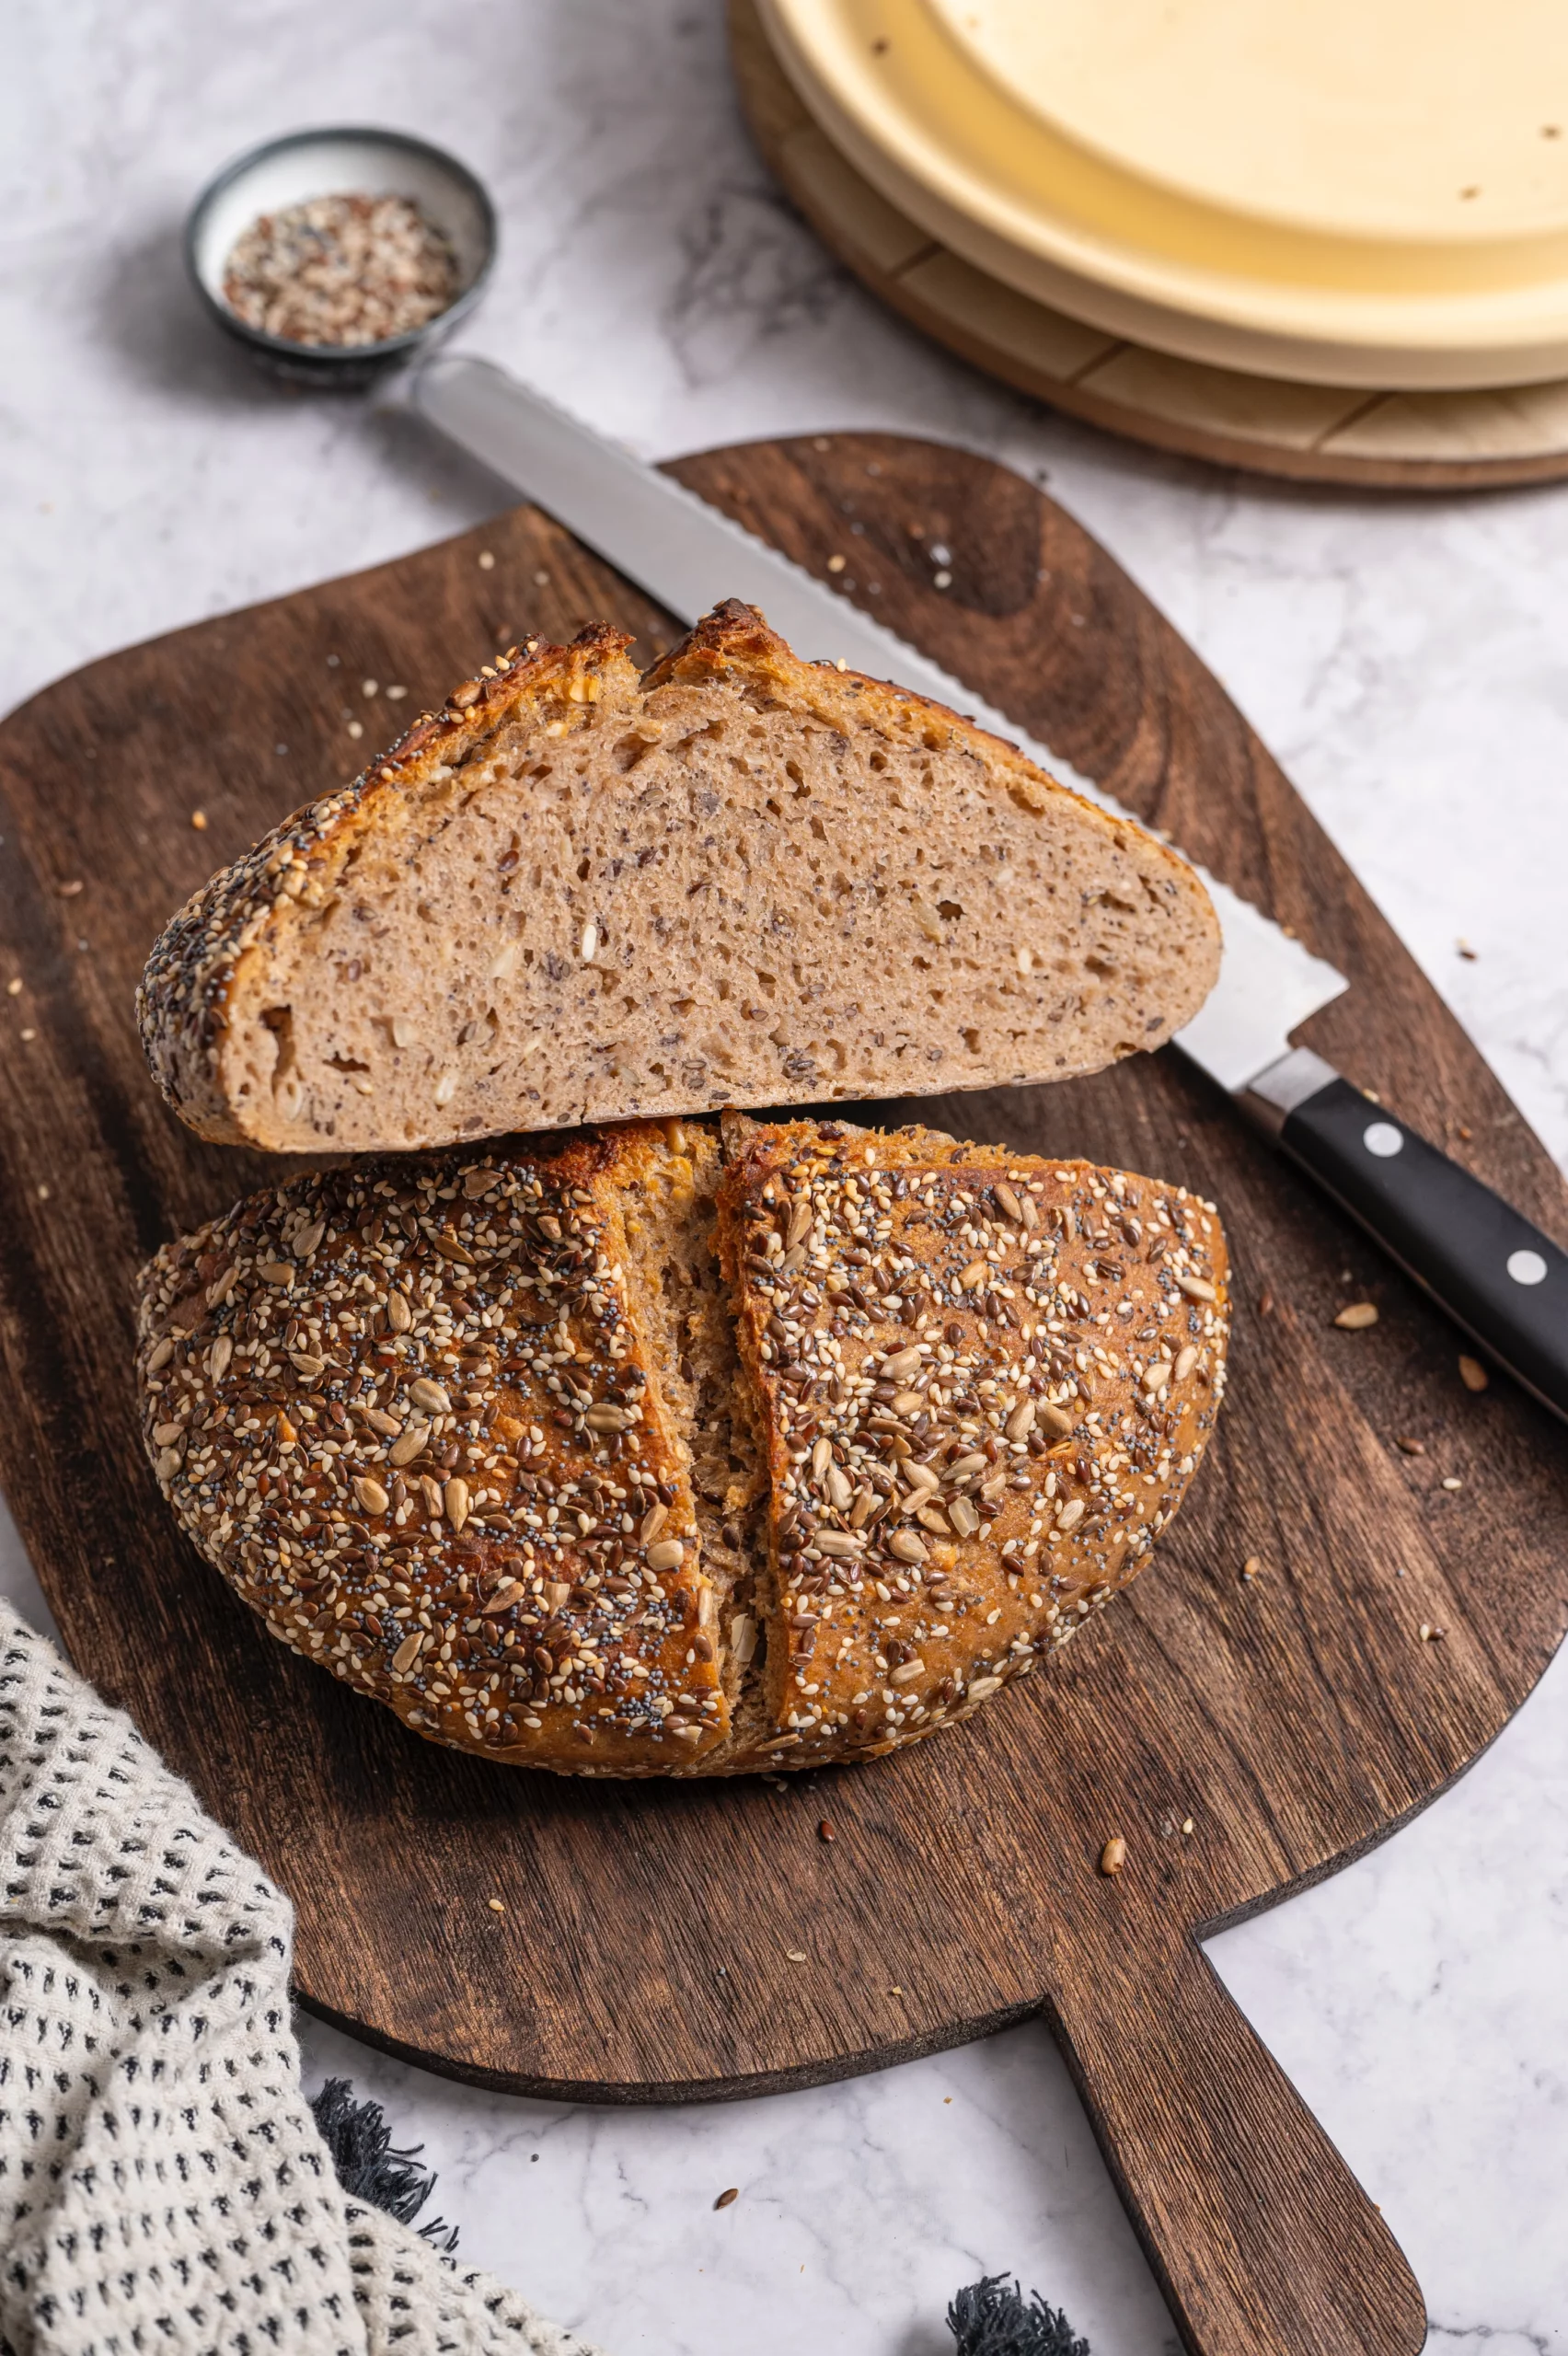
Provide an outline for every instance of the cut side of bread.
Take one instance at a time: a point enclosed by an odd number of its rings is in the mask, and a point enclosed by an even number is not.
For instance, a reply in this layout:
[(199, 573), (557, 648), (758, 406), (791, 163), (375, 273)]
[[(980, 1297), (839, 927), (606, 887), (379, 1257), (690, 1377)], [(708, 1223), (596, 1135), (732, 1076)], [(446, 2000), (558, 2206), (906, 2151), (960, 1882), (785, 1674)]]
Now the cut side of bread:
[(1216, 1211), (1183, 1190), (1078, 1161), (1041, 1161), (914, 1129), (883, 1135), (823, 1120), (765, 1126), (736, 1117), (725, 1126), (672, 1121), (472, 1151), (346, 1165), (269, 1189), (157, 1254), (141, 1279), (138, 1369), (147, 1453), (181, 1525), (275, 1635), (434, 1740), (506, 1762), (608, 1776), (726, 1773), (873, 1756), (959, 1719), (1062, 1644), (1138, 1571), (1190, 1482), (1223, 1395), (1227, 1331), (1226, 1252)]
[(641, 676), (617, 631), (597, 625), (566, 648), (543, 643), (461, 689), (352, 786), (300, 812), (194, 896), (156, 943), (138, 997), (151, 1068), (170, 1103), (202, 1136), (281, 1150), (394, 1150), (597, 1121), (1059, 1080), (1160, 1044), (1196, 1012), (1218, 972), (1219, 928), (1195, 872), (1151, 836), (1057, 785), (1009, 745), (900, 688), (798, 659), (751, 608), (730, 603)]

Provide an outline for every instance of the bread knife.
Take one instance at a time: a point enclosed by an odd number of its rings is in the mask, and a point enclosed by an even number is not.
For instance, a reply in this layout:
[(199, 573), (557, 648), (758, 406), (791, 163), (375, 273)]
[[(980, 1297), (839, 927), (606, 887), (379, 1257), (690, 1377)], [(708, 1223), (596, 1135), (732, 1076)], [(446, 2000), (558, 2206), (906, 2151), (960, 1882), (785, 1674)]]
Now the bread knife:
[[(1347, 987), (1344, 977), (1200, 867), (1224, 932), (1221, 975), (1205, 1006), (1174, 1042), (1438, 1301), (1478, 1345), (1557, 1414), (1568, 1419), (1568, 1256), (1527, 1219), (1391, 1112), (1365, 1096), (1309, 1049), (1290, 1046), (1291, 1031)], [(498, 365), (472, 355), (439, 353), (408, 380), (406, 399), (446, 435), (492, 468), (686, 624), (729, 596), (758, 607), (801, 655), (889, 680), (959, 710), (1013, 743), (1058, 780), (1122, 816), (1122, 806), (954, 676), (698, 495), (587, 427)]]

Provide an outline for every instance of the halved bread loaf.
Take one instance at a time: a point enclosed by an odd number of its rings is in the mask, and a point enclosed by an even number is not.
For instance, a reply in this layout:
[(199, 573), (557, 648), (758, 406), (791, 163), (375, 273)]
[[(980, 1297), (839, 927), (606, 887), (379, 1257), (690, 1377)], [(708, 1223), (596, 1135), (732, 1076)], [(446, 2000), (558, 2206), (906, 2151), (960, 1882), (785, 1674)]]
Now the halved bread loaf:
[(752, 609), (730, 603), (640, 677), (618, 632), (599, 625), (565, 648), (542, 644), (460, 690), (352, 786), (298, 813), (190, 901), (153, 950), (138, 1011), (151, 1068), (172, 1104), (203, 1136), (282, 1149), (387, 1150), (633, 1116), (1064, 1079), (1164, 1041), (1196, 1011), (1218, 971), (1219, 930), (1200, 881), (1156, 839), (1055, 784), (1009, 745), (900, 688), (798, 660)]
[(144, 1433), (158, 1478), (190, 1537), (281, 1638), (435, 1740), (511, 1762), (608, 1775), (721, 1773), (870, 1756), (962, 1716), (1062, 1642), (1138, 1570), (1193, 1472), (1224, 1390), (1226, 1252), (1215, 1211), (1182, 1190), (1075, 1161), (1043, 1162), (913, 1129), (884, 1136), (832, 1123), (732, 1124), (724, 1149), (713, 1126), (675, 1123), (337, 1169), (266, 1191), (158, 1254), (144, 1273), (138, 1325)]

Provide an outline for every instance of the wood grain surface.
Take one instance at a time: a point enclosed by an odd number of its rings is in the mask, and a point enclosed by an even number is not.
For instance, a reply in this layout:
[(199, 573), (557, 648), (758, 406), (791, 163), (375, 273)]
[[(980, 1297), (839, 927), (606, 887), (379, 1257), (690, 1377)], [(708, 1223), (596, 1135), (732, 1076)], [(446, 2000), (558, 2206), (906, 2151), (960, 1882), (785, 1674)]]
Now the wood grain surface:
[[(42, 693), (0, 728), (0, 978), (23, 987), (1, 998), (0, 1475), (71, 1652), (294, 1898), (302, 2000), (390, 2050), (489, 2086), (597, 2101), (666, 2101), (750, 2094), (848, 2074), (961, 2041), (1043, 2008), (1054, 2023), (1189, 2346), (1207, 2356), (1410, 2356), (1424, 2337), (1420, 2297), (1382, 2222), (1209, 1972), (1195, 1939), (1332, 1870), (1437, 1795), (1501, 1729), (1544, 1668), (1568, 1621), (1568, 1454), (1560, 1427), (1503, 1380), (1472, 1397), (1446, 1321), (1170, 1051), (1059, 1088), (924, 1101), (919, 1113), (960, 1133), (1120, 1163), (1193, 1184), (1221, 1206), (1238, 1275), (1232, 1387), (1211, 1452), (1155, 1565), (1061, 1657), (959, 1730), (870, 1766), (792, 1780), (623, 1787), (550, 1779), (437, 1750), (274, 1643), (178, 1534), (140, 1452), (131, 1377), (133, 1269), (157, 1244), (276, 1170), (186, 1133), (149, 1085), (133, 1030), (132, 990), (149, 943), (179, 900), (291, 806), (336, 782), (504, 641), (608, 615), (656, 650), (674, 626), (537, 512), (524, 507), (441, 548), (110, 657)], [(680, 478), (768, 537), (874, 611), (1297, 931), (1355, 983), (1304, 1034), (1568, 1243), (1568, 1195), (1554, 1167), (1212, 676), (1107, 555), (1059, 508), (989, 461), (895, 437), (832, 435), (721, 451), (679, 463)], [(1336, 1331), (1334, 1311), (1365, 1297), (1382, 1311), (1370, 1331)], [(928, 542), (951, 549), (951, 589), (932, 589)], [(1117, 1879), (1096, 1870), (1112, 1831), (1128, 1843)]]
[(1568, 477), (1568, 381), (1469, 391), (1377, 392), (1268, 377), (1167, 354), (1069, 317), (1009, 285), (945, 246), (874, 189), (807, 111), (769, 44), (755, 0), (728, 0), (731, 52), (743, 109), (761, 153), (790, 199), (829, 248), (878, 296), (929, 336), (986, 373), (1089, 423), (1159, 448), (1290, 479), (1404, 491), (1482, 490)]

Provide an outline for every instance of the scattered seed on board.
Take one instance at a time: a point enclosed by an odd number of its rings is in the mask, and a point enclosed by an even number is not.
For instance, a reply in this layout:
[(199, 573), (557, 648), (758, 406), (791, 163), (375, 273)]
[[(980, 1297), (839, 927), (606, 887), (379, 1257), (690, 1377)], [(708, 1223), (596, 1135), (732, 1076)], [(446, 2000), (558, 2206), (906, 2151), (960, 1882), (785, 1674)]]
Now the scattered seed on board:
[(1246, 1559), (1241, 1569), (1240, 1576), (1243, 1582), (1251, 1583), (1258, 1577), (1262, 1570), (1262, 1559), (1254, 1555)]
[(1376, 1304), (1364, 1300), (1348, 1304), (1334, 1315), (1332, 1322), (1339, 1330), (1358, 1331), (1369, 1328), (1378, 1322), (1379, 1313)]
[(1100, 1870), (1104, 1876), (1113, 1877), (1121, 1873), (1125, 1863), (1127, 1845), (1124, 1837), (1115, 1833), (1106, 1841), (1100, 1856)]
[(734, 2203), (739, 2198), (739, 2188), (732, 2187), (722, 2191), (712, 2203), (715, 2211), (722, 2210)]
[(1460, 1378), (1466, 1389), (1473, 1393), (1483, 1392), (1489, 1386), (1489, 1372), (1482, 1363), (1469, 1355), (1460, 1354), (1458, 1362)]

